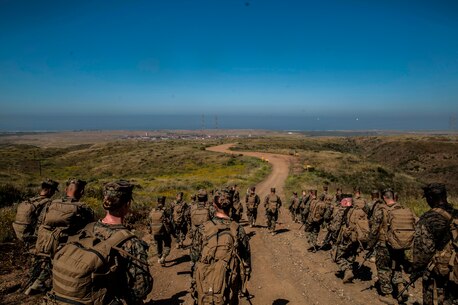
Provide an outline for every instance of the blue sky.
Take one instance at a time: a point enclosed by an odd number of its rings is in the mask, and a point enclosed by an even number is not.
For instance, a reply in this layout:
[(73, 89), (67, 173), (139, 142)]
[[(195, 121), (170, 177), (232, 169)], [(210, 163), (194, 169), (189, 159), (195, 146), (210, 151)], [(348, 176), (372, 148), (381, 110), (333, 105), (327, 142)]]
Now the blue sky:
[(205, 114), (211, 115), (244, 114), (314, 115), (321, 116), (341, 114), (359, 116), (398, 114), (423, 117), (430, 115), (447, 118), (450, 114), (458, 112), (458, 1), (293, 1), (287, 0), (133, 1), (40, 1), (0, 0), (0, 111), (3, 115), (48, 114)]

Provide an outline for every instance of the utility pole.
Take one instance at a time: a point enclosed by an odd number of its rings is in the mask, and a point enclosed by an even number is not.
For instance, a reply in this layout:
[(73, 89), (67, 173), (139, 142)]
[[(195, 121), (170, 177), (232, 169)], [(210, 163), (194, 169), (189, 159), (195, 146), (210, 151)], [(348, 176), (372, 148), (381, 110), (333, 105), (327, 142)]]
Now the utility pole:
[(215, 115), (215, 128), (217, 131), (218, 127), (218, 117), (219, 116)]

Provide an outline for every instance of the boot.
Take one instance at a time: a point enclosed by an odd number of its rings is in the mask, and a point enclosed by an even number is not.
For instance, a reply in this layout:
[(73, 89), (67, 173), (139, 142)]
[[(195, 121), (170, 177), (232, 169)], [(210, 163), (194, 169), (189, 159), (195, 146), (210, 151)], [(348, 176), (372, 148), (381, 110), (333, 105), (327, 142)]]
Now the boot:
[(46, 291), (46, 289), (43, 284), (42, 284), (37, 280), (35, 280), (33, 284), (27, 288), (27, 289), (24, 293), (24, 294), (30, 296), (45, 293)]
[(347, 268), (344, 272), (343, 278), (343, 282), (344, 284), (351, 283), (352, 283), (354, 276), (352, 271), (348, 269)]

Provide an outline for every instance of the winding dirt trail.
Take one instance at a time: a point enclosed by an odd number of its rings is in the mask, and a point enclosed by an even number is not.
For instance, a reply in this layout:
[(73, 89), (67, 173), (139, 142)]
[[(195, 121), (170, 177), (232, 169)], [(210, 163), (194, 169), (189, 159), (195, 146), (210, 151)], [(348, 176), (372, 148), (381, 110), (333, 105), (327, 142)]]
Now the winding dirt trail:
[[(283, 155), (254, 152), (230, 151), (232, 144), (226, 144), (218, 146), (211, 147), (206, 150), (217, 153), (241, 154), (259, 158), (267, 158), (272, 166), (272, 171), (268, 177), (256, 186), (257, 193), (262, 201), (269, 191), (271, 187), (275, 187), (283, 202), (277, 226), (277, 235), (271, 236), (265, 227), (264, 205), (259, 206), (257, 225), (256, 229), (245, 226), (246, 232), (252, 236), (250, 242), (252, 253), (252, 278), (248, 285), (249, 292), (255, 296), (250, 300), (252, 305), (321, 304), (345, 305), (352, 304), (364, 305), (371, 304), (381, 304), (374, 289), (366, 289), (372, 285), (370, 274), (375, 274), (374, 265), (367, 262), (366, 279), (356, 279), (353, 284), (345, 284), (333, 274), (338, 268), (331, 259), (330, 253), (321, 251), (314, 253), (307, 252), (308, 245), (303, 231), (299, 230), (300, 225), (292, 222), (287, 210), (289, 196), (285, 197), (283, 189), (289, 173), (289, 168), (295, 157)], [(152, 270), (155, 281), (154, 290), (152, 294), (154, 300), (153, 304), (193, 304), (187, 291), (190, 281), (187, 255), (188, 251), (173, 249), (169, 265), (165, 268), (159, 268), (156, 263)], [(246, 300), (241, 299), (241, 305), (251, 304)]]

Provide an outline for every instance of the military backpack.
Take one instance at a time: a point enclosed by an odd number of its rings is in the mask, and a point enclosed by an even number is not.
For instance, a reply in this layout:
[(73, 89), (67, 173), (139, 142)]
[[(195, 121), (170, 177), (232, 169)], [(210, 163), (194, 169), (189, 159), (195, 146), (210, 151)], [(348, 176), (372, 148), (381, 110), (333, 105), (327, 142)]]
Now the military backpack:
[(150, 221), (151, 234), (154, 236), (155, 235), (160, 235), (165, 232), (163, 231), (166, 229), (164, 225), (165, 219), (165, 213), (163, 209), (153, 209), (150, 213), (149, 217)]
[(201, 205), (197, 203), (191, 207), (191, 223), (193, 227), (197, 227), (201, 225), (210, 219), (209, 212), (209, 210), (204, 206), (206, 205)]
[(324, 215), (326, 211), (327, 206), (325, 202), (320, 200), (312, 200), (310, 203), (310, 211), (309, 213), (307, 222), (310, 223), (321, 223), (324, 219)]
[(403, 250), (412, 248), (415, 231), (415, 226), (416, 220), (415, 216), (411, 210), (396, 203), (395, 205), (389, 206), (385, 204), (381, 205), (385, 211), (386, 227), (386, 243), (394, 249)]
[(120, 288), (116, 276), (119, 271), (119, 253), (125, 253), (130, 256), (126, 251), (120, 248), (123, 243), (136, 235), (126, 229), (116, 230), (108, 239), (104, 240), (97, 238), (94, 234), (94, 227), (95, 223), (89, 223), (79, 234), (69, 237), (68, 241), (56, 254), (53, 260), (52, 278), (53, 284), (52, 292), (47, 296), (58, 303), (73, 304), (80, 304), (84, 305), (88, 304), (99, 305), (109, 304), (119, 292)]
[(353, 242), (360, 242), (364, 243), (368, 241), (369, 233), (369, 222), (366, 213), (360, 208), (354, 207), (349, 210), (347, 218), (347, 223), (348, 235)]
[(17, 210), (15, 220), (12, 225), (15, 232), (17, 238), (22, 241), (28, 237), (34, 235), (35, 229), (37, 222), (40, 213), (47, 203), (51, 202), (50, 198), (34, 197), (36, 198), (29, 199), (22, 202), (17, 205)]
[(237, 249), (238, 242), (237, 238), (238, 224), (232, 221), (230, 225), (208, 221), (203, 225), (203, 245), (200, 260), (196, 263), (195, 272), (197, 299), (198, 305), (219, 305), (230, 304), (230, 300), (234, 297), (237, 297), (234, 287), (238, 282), (240, 275), (240, 262), (238, 258)]
[(36, 245), (36, 250), (37, 254), (48, 256), (52, 258), (58, 247), (61, 242), (65, 242), (67, 235), (66, 231), (70, 228), (85, 225), (81, 223), (81, 209), (84, 204), (80, 202), (64, 202), (61, 200), (56, 200), (47, 206), (42, 224), (38, 229), (38, 233)]
[(441, 276), (448, 277), (449, 281), (457, 285), (458, 285), (458, 218), (453, 218), (451, 214), (444, 210), (440, 208), (434, 208), (433, 210), (445, 218), (450, 222), (450, 226), (451, 238), (450, 240), (441, 251), (437, 251), (433, 257), (431, 261), (432, 267), (435, 272)]

